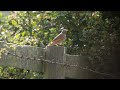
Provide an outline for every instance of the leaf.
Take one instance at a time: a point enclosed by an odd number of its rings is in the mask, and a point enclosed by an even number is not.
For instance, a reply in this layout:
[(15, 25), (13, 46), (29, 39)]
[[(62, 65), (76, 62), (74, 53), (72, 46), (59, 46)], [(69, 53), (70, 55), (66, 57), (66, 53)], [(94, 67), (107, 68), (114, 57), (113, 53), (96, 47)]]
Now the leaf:
[(0, 18), (2, 18), (2, 12), (0, 12)]
[(12, 25), (16, 26), (17, 25), (18, 25), (16, 21), (14, 20), (12, 20)]
[(37, 24), (36, 21), (33, 21), (32, 24), (34, 26), (38, 25)]
[(22, 36), (25, 36), (26, 32), (24, 32), (26, 31), (22, 32)]
[(15, 37), (15, 39), (18, 39), (20, 35), (21, 34), (17, 34)]

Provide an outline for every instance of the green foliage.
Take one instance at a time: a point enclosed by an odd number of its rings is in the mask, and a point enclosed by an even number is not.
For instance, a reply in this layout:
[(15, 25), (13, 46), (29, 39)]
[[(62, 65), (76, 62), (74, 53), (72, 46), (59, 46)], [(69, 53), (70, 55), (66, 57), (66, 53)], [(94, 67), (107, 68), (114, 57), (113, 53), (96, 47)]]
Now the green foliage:
[[(105, 62), (110, 62), (105, 60), (106, 57), (111, 57), (111, 51), (113, 47), (115, 47), (120, 44), (118, 39), (120, 34), (119, 25), (119, 18), (117, 18), (112, 21), (108, 19), (103, 20), (103, 13), (102, 13), (98, 11), (19, 11), (21, 12), (14, 13), (8, 16), (4, 16), (0, 14), (1, 31), (0, 35), (2, 40), (12, 43), (23, 45), (40, 46), (41, 46), (40, 42), (44, 42), (45, 46), (59, 33), (60, 33), (60, 28), (64, 27), (64, 28), (68, 29), (67, 38), (67, 39), (63, 44), (67, 49), (67, 53), (70, 54), (76, 54), (88, 56), (93, 66), (96, 70), (103, 70), (103, 66)], [(10, 75), (7, 77), (6, 74), (2, 74), (2, 72), (6, 73), (5, 72), (2, 67), (1, 70), (1, 77), (5, 76), (5, 77), (9, 78), (35, 78), (33, 73), (35, 73), (31, 71), (29, 72), (26, 70), (11, 68), (7, 68), (7, 73), (13, 73), (12, 76)], [(114, 44), (117, 42), (117, 45)]]
[(104, 11), (99, 11), (102, 13), (103, 19), (103, 20), (107, 18), (110, 19), (114, 19), (116, 17), (120, 18), (120, 11), (106, 11), (108, 12)]
[(16, 68), (16, 69), (13, 67), (0, 67), (0, 78), (3, 79), (33, 79), (42, 78), (42, 74), (37, 73), (30, 70), (25, 70)]

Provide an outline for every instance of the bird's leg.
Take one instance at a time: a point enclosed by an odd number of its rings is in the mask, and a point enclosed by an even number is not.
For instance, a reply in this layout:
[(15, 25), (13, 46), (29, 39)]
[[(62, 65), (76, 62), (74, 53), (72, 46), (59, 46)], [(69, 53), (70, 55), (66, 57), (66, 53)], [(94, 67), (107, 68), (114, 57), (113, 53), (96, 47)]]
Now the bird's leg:
[(58, 46), (56, 43), (55, 46)]
[(59, 46), (63, 46), (61, 42), (59, 45)]
[(54, 46), (58, 46), (56, 43), (55, 45), (51, 45)]
[(56, 45), (52, 45), (55, 46), (60, 46), (58, 44), (54, 44)]

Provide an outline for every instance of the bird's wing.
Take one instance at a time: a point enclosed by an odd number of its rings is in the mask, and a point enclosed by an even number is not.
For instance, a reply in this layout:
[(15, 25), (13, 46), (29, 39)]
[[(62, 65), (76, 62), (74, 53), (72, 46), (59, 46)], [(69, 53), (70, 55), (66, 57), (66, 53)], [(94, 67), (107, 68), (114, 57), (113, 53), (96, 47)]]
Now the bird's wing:
[(49, 45), (52, 45), (57, 44), (64, 40), (64, 34), (61, 33), (55, 37)]
[(57, 39), (61, 38), (62, 34), (63, 33), (58, 34), (52, 41), (53, 41)]

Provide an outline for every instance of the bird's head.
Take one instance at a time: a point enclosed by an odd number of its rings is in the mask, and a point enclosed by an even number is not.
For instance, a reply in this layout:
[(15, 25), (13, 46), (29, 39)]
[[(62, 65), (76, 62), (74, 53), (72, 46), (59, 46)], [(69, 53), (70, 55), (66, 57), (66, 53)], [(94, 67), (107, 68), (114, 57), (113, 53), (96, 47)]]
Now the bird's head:
[(65, 34), (66, 34), (68, 30), (66, 29), (62, 29), (62, 33)]

